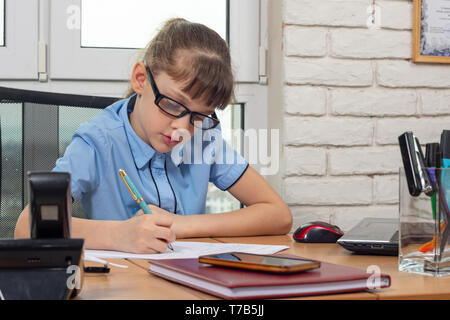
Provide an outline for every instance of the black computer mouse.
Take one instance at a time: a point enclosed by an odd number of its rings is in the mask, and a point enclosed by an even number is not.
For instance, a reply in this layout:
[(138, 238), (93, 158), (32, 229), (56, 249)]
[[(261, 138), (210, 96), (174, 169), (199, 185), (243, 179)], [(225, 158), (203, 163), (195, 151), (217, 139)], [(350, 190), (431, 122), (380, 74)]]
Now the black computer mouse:
[(344, 233), (340, 228), (334, 225), (325, 222), (319, 221), (314, 221), (302, 225), (295, 231), (293, 235), (293, 239), (298, 242), (309, 243), (335, 243)]

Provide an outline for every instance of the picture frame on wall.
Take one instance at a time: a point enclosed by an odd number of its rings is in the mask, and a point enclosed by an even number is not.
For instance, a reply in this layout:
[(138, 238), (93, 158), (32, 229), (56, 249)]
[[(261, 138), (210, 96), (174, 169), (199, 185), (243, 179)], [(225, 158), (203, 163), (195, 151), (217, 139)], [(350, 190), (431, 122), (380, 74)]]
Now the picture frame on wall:
[(414, 0), (413, 31), (413, 51), (412, 58), (413, 62), (436, 63), (450, 63), (450, 0)]

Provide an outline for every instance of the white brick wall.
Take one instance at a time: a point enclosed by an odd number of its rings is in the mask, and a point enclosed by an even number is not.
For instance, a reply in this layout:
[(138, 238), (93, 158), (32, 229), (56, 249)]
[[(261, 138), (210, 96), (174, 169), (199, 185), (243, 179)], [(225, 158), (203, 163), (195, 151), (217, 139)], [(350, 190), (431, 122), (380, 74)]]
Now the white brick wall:
[(286, 116), (285, 121), (285, 144), (290, 145), (321, 145), (344, 146), (354, 146), (371, 145), (373, 136), (373, 119), (367, 119), (341, 118), (317, 117), (313, 118), (309, 117), (290, 117)]
[(410, 31), (373, 30), (367, 29), (336, 29), (331, 31), (331, 56), (338, 58), (360, 58), (364, 59), (373, 58), (411, 58), (411, 45), (412, 43)]
[(412, 29), (413, 10), (412, 1), (404, 0), (393, 1), (391, 0), (377, 0), (376, 3), (380, 8), (381, 16), (381, 28), (402, 29)]
[(377, 62), (377, 80), (380, 85), (388, 87), (419, 87), (442, 88), (450, 88), (450, 74), (448, 65), (444, 65), (436, 64), (432, 65), (428, 64), (414, 64), (409, 61), (399, 61), (386, 60)]
[(372, 19), (367, 10), (373, 0), (283, 0), (283, 50), (284, 148), (283, 197), (290, 206), (294, 216), (293, 229), (308, 221), (320, 220), (336, 224), (347, 231), (364, 217), (398, 217), (398, 168), (402, 165), (398, 143), (398, 136), (405, 131), (414, 131), (421, 143), (438, 142), (442, 129), (450, 129), (450, 64), (415, 64), (411, 62), (412, 0), (374, 0), (379, 14), (379, 29), (369, 29), (366, 23)]
[(399, 182), (398, 175), (390, 175), (388, 176), (376, 176), (374, 181), (375, 185), (375, 203), (380, 204), (394, 204), (398, 203), (399, 199)]
[(286, 175), (326, 175), (326, 150), (323, 148), (303, 148), (287, 147), (285, 151), (285, 159), (287, 160), (285, 172)]
[(420, 95), (422, 101), (421, 108), (422, 106), (421, 113), (424, 115), (431, 115), (429, 116), (438, 115), (450, 115), (450, 91), (439, 91), (433, 90), (435, 91), (429, 91), (421, 92)]
[(410, 116), (416, 114), (417, 100), (417, 96), (416, 92), (409, 90), (390, 90), (375, 88), (373, 89), (335, 89), (331, 90), (330, 108), (333, 114), (337, 116), (346, 115), (350, 115), (363, 117), (372, 116)]
[(287, 56), (307, 56), (318, 57), (325, 56), (327, 52), (326, 40), (327, 36), (327, 28), (313, 28), (293, 26), (288, 26), (286, 29), (285, 48), (285, 52)]
[(329, 150), (329, 174), (334, 176), (347, 175), (370, 175), (375, 174), (398, 173), (398, 169), (401, 164), (401, 157), (396, 147), (368, 147), (358, 148), (353, 148), (335, 149)]
[(372, 64), (368, 61), (359, 61), (327, 59), (310, 59), (287, 57), (285, 60), (285, 82), (292, 84), (311, 84), (315, 85), (348, 86), (368, 86), (372, 85), (373, 79), (373, 75)]
[(367, 18), (366, 11), (369, 1), (367, 0), (342, 0), (338, 1), (334, 0), (284, 0), (284, 10), (285, 14), (284, 18), (284, 22), (288, 24), (311, 25), (345, 26), (357, 27), (365, 27)]
[(418, 137), (421, 144), (436, 142), (440, 142), (440, 135), (443, 129), (450, 129), (450, 116), (442, 116), (440, 117), (424, 117), (418, 118), (414, 117), (404, 118), (384, 118), (377, 120), (376, 129), (376, 143), (380, 145), (385, 145), (389, 144), (398, 145), (398, 136), (406, 131), (413, 131), (416, 136)]
[(326, 115), (326, 89), (317, 87), (295, 86), (284, 86), (284, 104), (286, 113), (292, 114), (305, 115)]
[(285, 179), (284, 190), (285, 200), (288, 204), (297, 205), (369, 205), (372, 201), (372, 179), (369, 177), (350, 177), (326, 178), (328, 177), (318, 178), (302, 177), (298, 178), (290, 177)]

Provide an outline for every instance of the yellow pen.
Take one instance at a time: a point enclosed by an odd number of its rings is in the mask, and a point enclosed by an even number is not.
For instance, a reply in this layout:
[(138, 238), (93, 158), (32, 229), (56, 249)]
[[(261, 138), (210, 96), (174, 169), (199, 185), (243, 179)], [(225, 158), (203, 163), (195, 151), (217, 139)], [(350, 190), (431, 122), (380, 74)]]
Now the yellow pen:
[[(124, 182), (127, 188), (132, 196), (139, 205), (142, 210), (143, 210), (144, 214), (150, 214), (152, 213), (150, 209), (145, 201), (129, 177), (123, 169), (120, 169), (119, 172), (120, 176)], [(169, 249), (173, 251), (173, 248), (170, 243), (168, 245)]]

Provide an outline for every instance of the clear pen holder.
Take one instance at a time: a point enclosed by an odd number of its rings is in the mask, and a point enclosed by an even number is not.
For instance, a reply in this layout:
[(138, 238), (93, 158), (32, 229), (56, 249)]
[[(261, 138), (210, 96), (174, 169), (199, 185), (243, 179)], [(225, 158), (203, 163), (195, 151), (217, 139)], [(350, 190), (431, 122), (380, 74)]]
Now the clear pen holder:
[(436, 183), (434, 195), (429, 197), (423, 193), (416, 197), (411, 196), (409, 192), (404, 168), (400, 168), (399, 179), (399, 198), (400, 202), (399, 209), (399, 271), (409, 272), (438, 277), (450, 275), (450, 252), (448, 242), (448, 237), (450, 226), (446, 230), (450, 204), (450, 169), (441, 169), (434, 171), (436, 178), (441, 183)]

